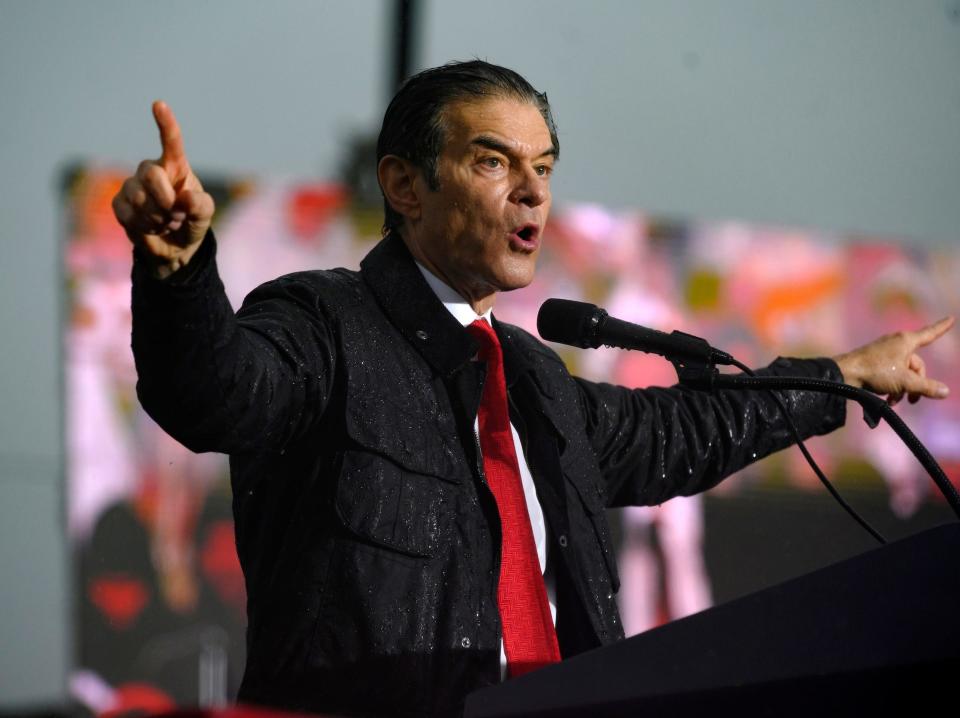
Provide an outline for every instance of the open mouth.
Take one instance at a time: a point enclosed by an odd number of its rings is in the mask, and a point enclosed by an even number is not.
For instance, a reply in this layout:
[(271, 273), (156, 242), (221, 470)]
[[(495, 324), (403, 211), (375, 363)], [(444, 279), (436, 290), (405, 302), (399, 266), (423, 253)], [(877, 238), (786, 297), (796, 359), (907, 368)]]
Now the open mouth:
[(534, 223), (522, 225), (511, 234), (511, 242), (516, 248), (527, 251), (535, 250), (539, 244), (539, 227)]

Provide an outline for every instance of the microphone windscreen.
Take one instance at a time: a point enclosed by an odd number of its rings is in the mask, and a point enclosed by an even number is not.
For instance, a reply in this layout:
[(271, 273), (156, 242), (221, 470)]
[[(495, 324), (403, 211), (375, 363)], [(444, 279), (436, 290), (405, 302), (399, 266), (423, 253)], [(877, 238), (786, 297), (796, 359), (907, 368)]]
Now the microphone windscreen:
[(585, 348), (596, 347), (595, 339), (600, 321), (607, 315), (605, 311), (592, 304), (562, 299), (553, 298), (545, 301), (538, 312), (537, 327), (540, 336), (545, 340)]

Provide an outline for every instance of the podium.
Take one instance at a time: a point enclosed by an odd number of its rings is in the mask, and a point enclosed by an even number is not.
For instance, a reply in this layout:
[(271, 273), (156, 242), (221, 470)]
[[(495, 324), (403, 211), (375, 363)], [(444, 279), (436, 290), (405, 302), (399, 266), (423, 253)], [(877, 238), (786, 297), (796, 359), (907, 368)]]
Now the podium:
[(466, 703), (465, 718), (671, 716), (795, 716), (916, 714), (933, 699), (953, 715), (958, 709), (953, 680), (960, 680), (960, 522), (928, 530), (758, 592), (470, 695)]

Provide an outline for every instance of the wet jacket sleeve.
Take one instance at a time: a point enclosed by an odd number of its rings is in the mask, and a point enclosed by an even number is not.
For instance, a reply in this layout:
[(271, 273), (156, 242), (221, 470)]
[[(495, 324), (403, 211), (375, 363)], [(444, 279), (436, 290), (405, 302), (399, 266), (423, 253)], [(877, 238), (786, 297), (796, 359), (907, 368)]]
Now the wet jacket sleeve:
[[(709, 393), (680, 387), (629, 390), (615, 386), (577, 380), (588, 434), (605, 480), (606, 499), (609, 506), (655, 505), (676, 495), (690, 495), (707, 489), (748, 464), (793, 443), (792, 435), (779, 409), (767, 392), (726, 390)], [(780, 393), (802, 437), (827, 433), (844, 424), (846, 402), (840, 397), (809, 392), (789, 391)], [(757, 373), (761, 375), (785, 375), (843, 380), (837, 365), (831, 359), (780, 359)]]
[(234, 453), (281, 449), (302, 434), (324, 409), (330, 394), (335, 363), (331, 330), (310, 286), (289, 277), (266, 283), (250, 294), (236, 316), (228, 301), (215, 263), (216, 241), (210, 232), (190, 263), (162, 281), (153, 278), (135, 251), (132, 300), (133, 320), (132, 346), (138, 375), (137, 394), (144, 408), (169, 434), (192, 450)]

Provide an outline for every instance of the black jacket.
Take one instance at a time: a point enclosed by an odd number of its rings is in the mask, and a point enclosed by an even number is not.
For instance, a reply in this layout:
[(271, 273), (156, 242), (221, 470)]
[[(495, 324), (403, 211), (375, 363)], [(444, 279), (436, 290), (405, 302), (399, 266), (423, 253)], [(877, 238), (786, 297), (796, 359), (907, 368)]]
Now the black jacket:
[[(400, 238), (391, 235), (370, 252), (357, 272), (342, 269), (291, 274), (255, 289), (234, 318), (216, 273), (214, 239), (209, 236), (191, 264), (164, 282), (152, 280), (135, 262), (133, 346), (139, 375), (138, 392), (144, 407), (170, 434), (194, 450), (230, 453), (238, 550), (248, 591), (248, 661), (239, 700), (307, 710), (422, 715), (458, 713), (467, 692), (499, 681), (500, 625), (496, 602), (500, 528), (493, 497), (483, 480), (473, 427), (484, 375), (482, 364), (471, 361), (478, 347), (427, 286)], [(791, 443), (774, 403), (762, 394), (698, 393), (679, 388), (634, 390), (572, 378), (554, 352), (517, 327), (494, 322), (503, 347), (511, 407), (547, 522), (557, 586), (557, 631), (564, 658), (623, 638), (615, 601), (618, 581), (604, 508), (611, 506), (659, 503), (673, 496), (702, 491), (753, 460)], [(792, 392), (786, 396), (802, 434), (822, 433), (844, 423), (843, 401)], [(777, 360), (770, 371), (838, 379), (838, 369), (828, 360)]]

